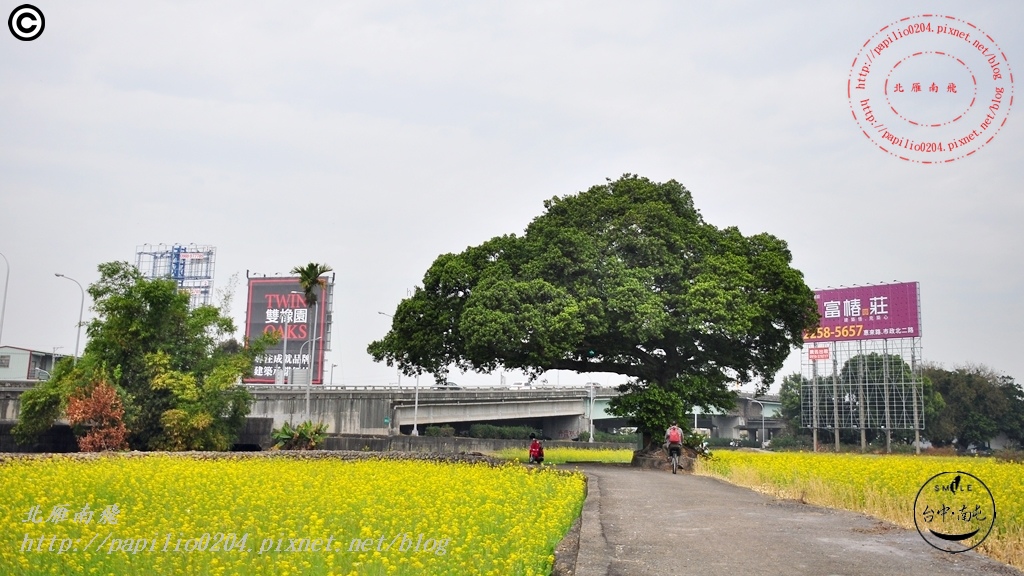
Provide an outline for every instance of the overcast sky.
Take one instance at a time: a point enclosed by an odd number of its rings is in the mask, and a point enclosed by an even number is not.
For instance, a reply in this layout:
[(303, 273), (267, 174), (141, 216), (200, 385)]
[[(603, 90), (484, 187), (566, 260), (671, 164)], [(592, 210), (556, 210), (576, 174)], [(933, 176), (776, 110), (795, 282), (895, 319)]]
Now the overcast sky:
[[(373, 363), (365, 346), (388, 331), (390, 314), (435, 258), (507, 233), (520, 233), (551, 196), (575, 193), (626, 173), (683, 183), (708, 221), (750, 234), (768, 232), (785, 239), (811, 288), (897, 281), (920, 281), (924, 357), (947, 366), (979, 362), (1024, 380), (1024, 256), (1024, 117), (1013, 109), (996, 137), (974, 154), (939, 166), (902, 160), (882, 151), (854, 120), (846, 90), (851, 67), (865, 43), (887, 24), (919, 14), (949, 14), (977, 26), (997, 42), (1010, 66), (1024, 71), (1024, 2), (358, 2), (36, 2), (46, 16), (44, 34), (25, 43), (4, 30), (0, 45), (0, 251), (11, 261), (3, 344), (70, 353), (74, 350), (80, 292), (56, 271), (89, 285), (102, 262), (133, 259), (141, 244), (209, 244), (217, 249), (215, 286), (222, 289), (234, 273), (240, 277), (231, 311), (242, 331), (247, 272), (274, 275), (311, 261), (328, 263), (337, 271), (332, 362), (335, 384), (380, 385), (395, 381), (395, 370)], [(497, 384), (499, 375), (454, 374), (450, 378), (464, 384)], [(550, 383), (587, 382), (593, 376), (549, 373)], [(781, 374), (800, 370), (795, 354)], [(0, 5), (5, 18), (22, 1)]]

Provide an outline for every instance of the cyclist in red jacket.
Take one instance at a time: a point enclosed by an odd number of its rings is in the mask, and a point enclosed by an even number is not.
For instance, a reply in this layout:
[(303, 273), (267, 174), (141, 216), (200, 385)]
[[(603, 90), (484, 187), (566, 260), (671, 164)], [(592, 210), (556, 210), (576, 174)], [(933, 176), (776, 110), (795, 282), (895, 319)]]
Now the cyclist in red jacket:
[(680, 457), (681, 453), (683, 434), (682, 429), (678, 427), (676, 422), (674, 420), (671, 426), (666, 430), (665, 437), (666, 447), (668, 448), (670, 457), (674, 454)]

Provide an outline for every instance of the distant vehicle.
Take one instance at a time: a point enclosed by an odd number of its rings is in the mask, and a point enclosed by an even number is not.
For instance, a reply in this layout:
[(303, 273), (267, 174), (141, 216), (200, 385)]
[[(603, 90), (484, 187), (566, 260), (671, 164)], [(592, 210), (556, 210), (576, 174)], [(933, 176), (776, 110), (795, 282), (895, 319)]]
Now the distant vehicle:
[(454, 382), (450, 381), (446, 381), (446, 382), (442, 384), (438, 384), (432, 387), (433, 389), (444, 390), (458, 390), (462, 388)]

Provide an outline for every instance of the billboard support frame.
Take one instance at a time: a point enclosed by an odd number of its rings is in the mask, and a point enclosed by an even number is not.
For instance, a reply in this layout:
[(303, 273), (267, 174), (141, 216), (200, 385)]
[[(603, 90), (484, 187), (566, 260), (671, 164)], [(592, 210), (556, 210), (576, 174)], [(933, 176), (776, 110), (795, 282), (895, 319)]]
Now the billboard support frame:
[(216, 246), (190, 244), (158, 245), (144, 244), (136, 247), (136, 257), (135, 266), (147, 279), (166, 278), (174, 281), (181, 291), (189, 293), (190, 299), (190, 308), (194, 309), (204, 305), (210, 305), (213, 292), (216, 258)]
[[(919, 283), (914, 282), (863, 286), (814, 291), (821, 319), (830, 318), (805, 335), (806, 346), (801, 351), (803, 382), (801, 389), (801, 427), (811, 428), (815, 452), (819, 446), (818, 429), (830, 430), (838, 453), (841, 430), (858, 430), (862, 451), (866, 451), (868, 430), (884, 431), (886, 452), (891, 452), (892, 430), (913, 430), (916, 452), (920, 453), (920, 432), (923, 428), (923, 389), (921, 371), (921, 344)], [(883, 314), (872, 314), (866, 320), (861, 313), (861, 301), (870, 301), (871, 311), (882, 310)], [(819, 372), (818, 362), (831, 360), (832, 376)]]

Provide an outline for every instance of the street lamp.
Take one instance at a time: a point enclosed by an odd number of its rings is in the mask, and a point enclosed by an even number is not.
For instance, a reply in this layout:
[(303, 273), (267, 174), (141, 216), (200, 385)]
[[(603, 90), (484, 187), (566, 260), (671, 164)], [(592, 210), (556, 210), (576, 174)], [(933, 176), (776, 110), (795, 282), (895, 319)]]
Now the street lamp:
[(77, 360), (79, 349), (80, 335), (82, 322), (82, 318), (84, 310), (84, 290), (79, 282), (61, 273), (55, 273), (55, 277), (64, 278), (74, 282), (80, 289), (81, 295), (80, 312), (78, 325), (78, 329), (76, 337), (75, 355), (73, 361), (73, 365), (77, 365)]
[(591, 381), (590, 386), (590, 410), (589, 427), (588, 442), (590, 443), (594, 442), (594, 413), (595, 391), (595, 387), (597, 383)]
[(330, 386), (333, 386), (333, 376), (334, 368), (338, 365), (333, 363), (332, 363), (331, 367), (330, 376)]
[(418, 418), (418, 392), (419, 388), (418, 384), (419, 380), (419, 374), (417, 374), (415, 382), (414, 409), (413, 425), (412, 436), (418, 436), (417, 422)]
[[(313, 374), (313, 357), (312, 346), (311, 348), (311, 355), (309, 363), (308, 376), (306, 387), (305, 409), (306, 419), (311, 420), (310, 409), (310, 391)], [(321, 339), (323, 336), (319, 336), (300, 345), (299, 357), (301, 362), (302, 353), (303, 349), (306, 345)]]
[[(418, 402), (419, 380), (419, 374), (417, 374), (415, 382), (414, 399), (414, 410), (412, 436), (419, 436), (417, 423), (418, 417)], [(401, 369), (396, 366), (398, 381), (398, 386), (400, 392), (401, 390)], [(394, 316), (378, 310), (378, 314), (394, 319)]]
[(2, 343), (2, 335), (6, 303), (9, 284), (9, 275), (10, 271), (9, 262), (6, 257), (6, 256), (0, 253), (0, 257), (4, 258), (6, 271), (5, 278), (4, 296), (3, 297), (2, 304), (0, 304), (0, 343)]
[(765, 411), (763, 403), (755, 399), (751, 399), (751, 401), (759, 404), (761, 408), (762, 420), (762, 434), (761, 445), (763, 449), (766, 445), (767, 437), (765, 425)]

